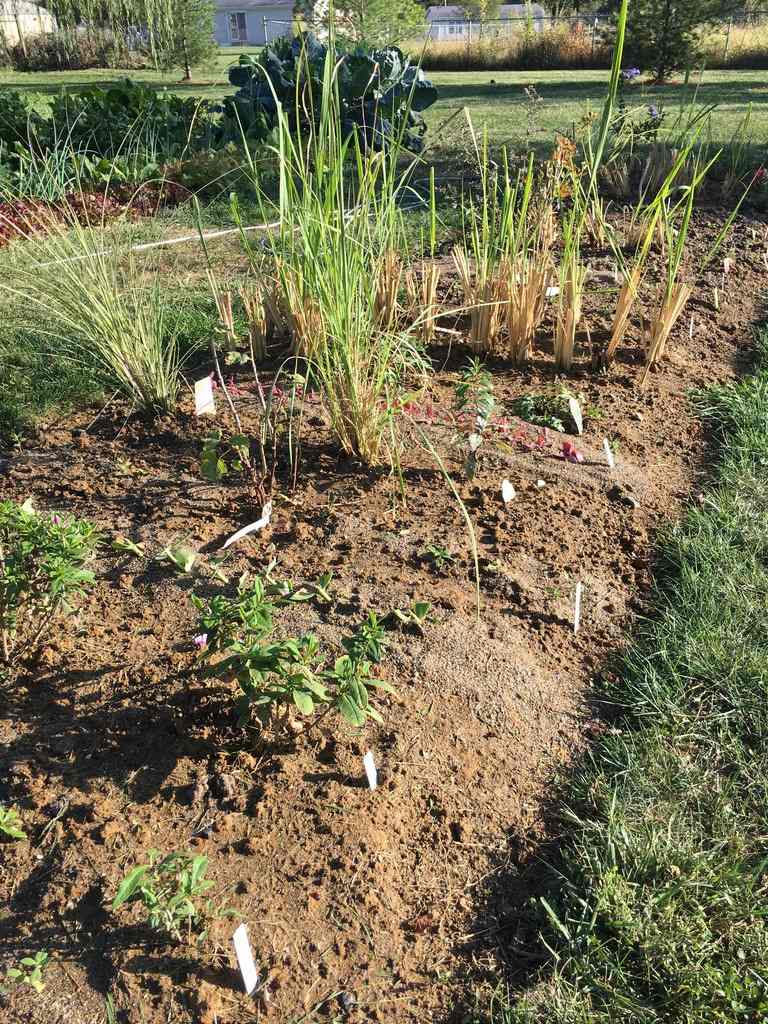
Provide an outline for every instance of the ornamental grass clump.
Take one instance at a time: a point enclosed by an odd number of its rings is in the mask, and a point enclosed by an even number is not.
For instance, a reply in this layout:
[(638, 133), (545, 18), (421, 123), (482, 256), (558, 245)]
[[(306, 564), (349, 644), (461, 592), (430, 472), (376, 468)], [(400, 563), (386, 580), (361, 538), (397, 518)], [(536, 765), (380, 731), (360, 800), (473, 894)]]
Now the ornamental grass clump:
[[(371, 466), (393, 456), (392, 401), (400, 378), (417, 360), (410, 323), (403, 323), (397, 298), (402, 274), (398, 253), (405, 251), (399, 202), (407, 188), (412, 162), (403, 167), (404, 146), (392, 137), (385, 148), (367, 148), (370, 140), (364, 132), (350, 131), (342, 115), (338, 65), (327, 55), (318, 87), (295, 99), (314, 106), (310, 112), (286, 111), (276, 99), (275, 147), (279, 168), (279, 227), (265, 236), (264, 246), (256, 246), (243, 231), (242, 242), (257, 274), (263, 274), (265, 251), (271, 268), (272, 284), (289, 333), (292, 352), (307, 362), (307, 371), (316, 383), (334, 434), (342, 450)], [(255, 163), (249, 172), (266, 221), (272, 202), (269, 183), (262, 187)], [(306, 129), (300, 134), (293, 129), (298, 122)]]
[(72, 610), (72, 601), (83, 593), (94, 581), (93, 573), (85, 568), (94, 555), (98, 539), (96, 528), (86, 521), (63, 516), (37, 513), (29, 500), (21, 505), (11, 501), (0, 502), (0, 663), (11, 665), (22, 655), (32, 653), (57, 616)]
[(118, 246), (119, 236), (105, 237), (103, 223), (81, 223), (74, 209), (61, 206), (56, 217), (41, 210), (25, 232), (24, 250), (18, 250), (5, 281), (0, 284), (0, 291), (39, 321), (41, 333), (62, 345), (74, 361), (94, 368), (107, 384), (115, 388), (142, 411), (159, 415), (175, 410), (180, 384), (179, 317), (171, 315), (159, 274), (147, 276), (128, 247)]

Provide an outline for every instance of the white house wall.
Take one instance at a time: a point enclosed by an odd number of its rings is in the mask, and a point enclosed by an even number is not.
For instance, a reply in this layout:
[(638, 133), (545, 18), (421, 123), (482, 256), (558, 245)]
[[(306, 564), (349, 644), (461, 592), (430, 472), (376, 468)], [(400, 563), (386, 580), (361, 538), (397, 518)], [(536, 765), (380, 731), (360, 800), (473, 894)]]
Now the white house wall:
[[(291, 8), (262, 6), (249, 10), (247, 3), (239, 8), (233, 5), (216, 13), (214, 21), (214, 37), (221, 46), (236, 45), (250, 45), (259, 46), (265, 44), (265, 18), (267, 22), (266, 29), (270, 40), (278, 36), (291, 34)], [(247, 40), (241, 44), (235, 43), (231, 40), (229, 30), (229, 15), (243, 12), (246, 17)]]

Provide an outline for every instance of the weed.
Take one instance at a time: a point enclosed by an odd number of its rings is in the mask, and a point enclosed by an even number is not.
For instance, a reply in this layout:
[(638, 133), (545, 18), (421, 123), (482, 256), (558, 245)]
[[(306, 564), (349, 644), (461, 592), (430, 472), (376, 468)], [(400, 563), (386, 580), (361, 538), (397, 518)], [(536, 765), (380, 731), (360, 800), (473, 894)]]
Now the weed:
[(94, 580), (93, 574), (84, 568), (93, 556), (98, 538), (95, 527), (83, 520), (37, 513), (29, 500), (21, 506), (11, 501), (0, 502), (0, 660), (8, 664), (24, 651), (32, 652), (58, 612), (70, 610), (70, 601), (81, 594)]
[(430, 557), (438, 569), (442, 569), (446, 565), (455, 562), (455, 556), (447, 549), (443, 547), (434, 545), (429, 545), (425, 550), (424, 554)]
[(17, 811), (13, 808), (0, 806), (0, 835), (4, 836), (10, 839), (22, 840), (27, 838), (22, 826), (22, 821)]
[(43, 979), (43, 974), (50, 960), (49, 954), (44, 951), (39, 951), (31, 957), (22, 957), (17, 967), (8, 968), (6, 972), (6, 980), (17, 985), (27, 985), (39, 994), (45, 990), (45, 983)]
[[(143, 906), (150, 928), (178, 942), (182, 941), (181, 926), (186, 925), (188, 942), (191, 937), (193, 926), (199, 927), (204, 917), (211, 912), (210, 900), (201, 908), (199, 901), (214, 883), (204, 877), (208, 864), (208, 858), (202, 855), (193, 856), (176, 852), (165, 855), (156, 850), (150, 850), (148, 863), (134, 867), (123, 879), (111, 904), (113, 912), (127, 902), (138, 902)], [(197, 938), (204, 938), (204, 933)]]

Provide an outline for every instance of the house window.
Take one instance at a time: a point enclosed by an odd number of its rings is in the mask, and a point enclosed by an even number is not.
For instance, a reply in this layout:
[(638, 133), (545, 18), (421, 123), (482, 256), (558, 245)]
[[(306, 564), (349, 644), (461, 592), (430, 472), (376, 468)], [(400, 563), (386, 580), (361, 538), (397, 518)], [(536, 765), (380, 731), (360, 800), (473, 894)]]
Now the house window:
[(246, 14), (243, 12), (234, 12), (228, 14), (229, 37), (230, 41), (233, 45), (242, 44), (247, 42), (247, 31)]

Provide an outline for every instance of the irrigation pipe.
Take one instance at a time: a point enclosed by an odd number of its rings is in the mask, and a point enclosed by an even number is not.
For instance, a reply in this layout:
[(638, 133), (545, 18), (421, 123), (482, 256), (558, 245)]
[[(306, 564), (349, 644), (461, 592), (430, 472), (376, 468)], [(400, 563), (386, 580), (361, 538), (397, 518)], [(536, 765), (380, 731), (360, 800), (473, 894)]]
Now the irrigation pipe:
[[(158, 248), (180, 244), (192, 241), (200, 241), (201, 237), (199, 233), (131, 246), (127, 251), (131, 253), (143, 252)], [(263, 231), (275, 229), (280, 226), (280, 221), (250, 226), (225, 229), (208, 233), (202, 237), (205, 242), (241, 232)], [(120, 250), (114, 248), (63, 259), (35, 264), (40, 268), (56, 266), (111, 254)]]
[[(206, 234), (202, 236), (198, 233), (154, 242), (137, 244), (132, 246), (126, 251), (130, 253), (144, 252), (159, 248), (181, 244), (192, 241), (201, 241), (206, 242), (242, 232), (269, 231), (280, 227), (280, 221), (249, 226), (225, 229)], [(59, 260), (50, 261), (34, 264), (40, 268), (57, 266), (112, 254), (121, 250), (113, 248)], [(420, 202), (410, 208), (415, 209), (424, 204)], [(347, 215), (351, 216), (354, 210), (350, 210)], [(410, 207), (402, 207), (406, 210)]]

